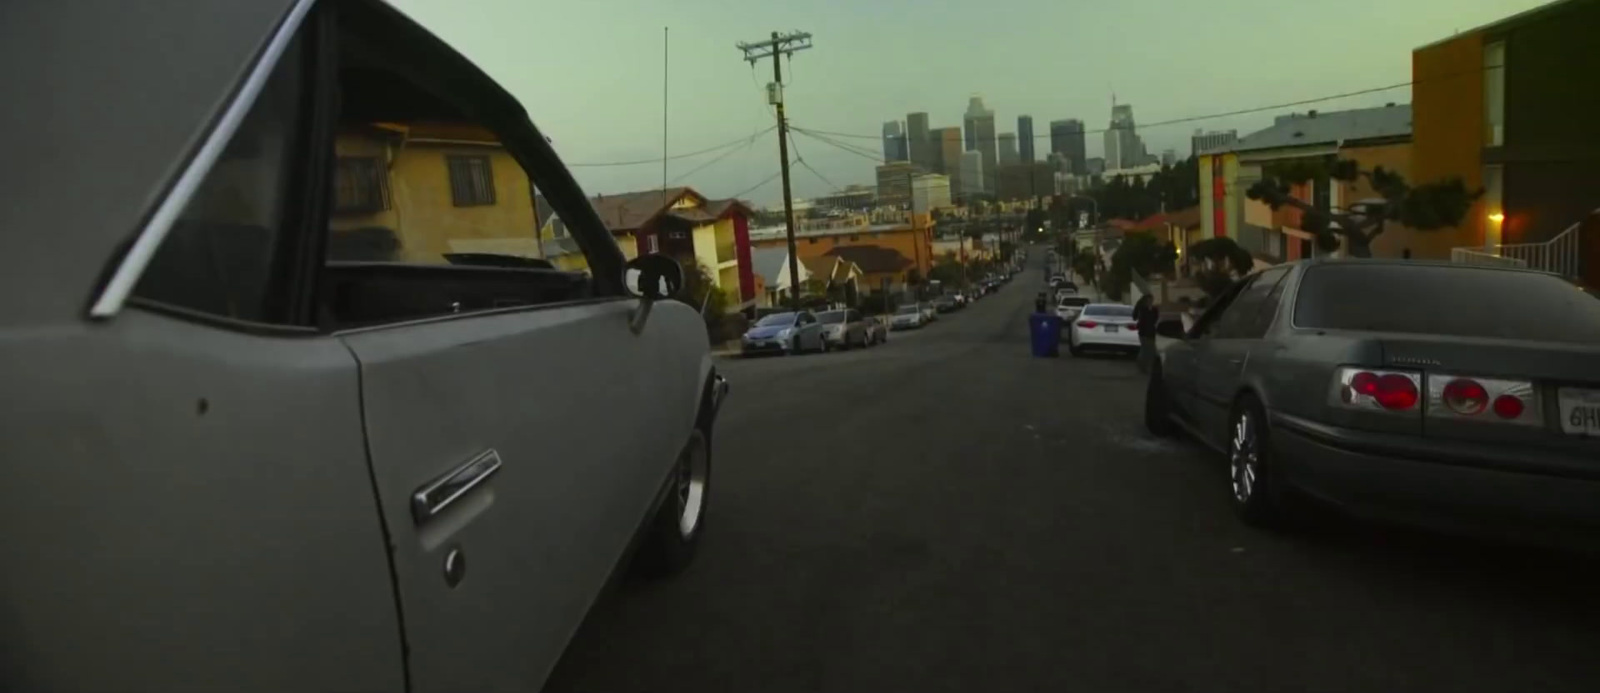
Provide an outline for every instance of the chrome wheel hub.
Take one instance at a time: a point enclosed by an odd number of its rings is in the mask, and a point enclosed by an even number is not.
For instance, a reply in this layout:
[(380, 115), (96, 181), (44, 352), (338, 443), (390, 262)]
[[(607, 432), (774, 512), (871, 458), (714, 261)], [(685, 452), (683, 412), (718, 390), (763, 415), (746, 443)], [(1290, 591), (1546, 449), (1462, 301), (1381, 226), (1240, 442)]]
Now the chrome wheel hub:
[(678, 527), (681, 535), (686, 538), (692, 536), (698, 527), (704, 507), (708, 467), (708, 460), (704, 442), (698, 441), (685, 454), (685, 458), (679, 466), (675, 489), (679, 511)]
[(1259, 463), (1255, 426), (1250, 412), (1241, 412), (1235, 421), (1230, 449), (1230, 474), (1234, 498), (1241, 503), (1249, 502), (1256, 488), (1259, 469)]

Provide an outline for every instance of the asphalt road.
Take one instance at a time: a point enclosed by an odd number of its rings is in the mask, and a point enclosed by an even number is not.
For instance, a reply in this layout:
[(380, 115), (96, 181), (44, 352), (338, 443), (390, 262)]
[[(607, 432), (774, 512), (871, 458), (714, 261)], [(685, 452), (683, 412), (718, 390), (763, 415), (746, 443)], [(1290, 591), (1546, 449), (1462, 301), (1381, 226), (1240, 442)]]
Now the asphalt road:
[(1127, 359), (1032, 359), (1028, 354), (1025, 317), (1042, 282), (1037, 265), (995, 295), (920, 332), (894, 334), (889, 345), (835, 354), (723, 362), (734, 388), (716, 434), (712, 499), (701, 553), (687, 574), (662, 582), (627, 581), (597, 604), (547, 686), (551, 691), (1430, 691), (1600, 691), (1600, 563), (1594, 559), (1330, 520), (1288, 532), (1253, 531), (1230, 516), (1223, 464), (1191, 443), (1153, 440), (1139, 424), (1143, 382)]

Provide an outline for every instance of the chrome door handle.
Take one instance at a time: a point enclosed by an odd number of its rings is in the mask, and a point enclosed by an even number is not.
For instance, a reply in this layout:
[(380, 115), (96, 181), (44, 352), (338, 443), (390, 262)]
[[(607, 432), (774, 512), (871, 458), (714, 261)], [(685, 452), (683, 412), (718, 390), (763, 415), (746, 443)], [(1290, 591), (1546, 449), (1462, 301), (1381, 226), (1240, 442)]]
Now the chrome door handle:
[(496, 450), (488, 449), (477, 456), (425, 485), (414, 493), (411, 500), (411, 507), (415, 523), (420, 524), (438, 515), (451, 504), (498, 472), (503, 464)]

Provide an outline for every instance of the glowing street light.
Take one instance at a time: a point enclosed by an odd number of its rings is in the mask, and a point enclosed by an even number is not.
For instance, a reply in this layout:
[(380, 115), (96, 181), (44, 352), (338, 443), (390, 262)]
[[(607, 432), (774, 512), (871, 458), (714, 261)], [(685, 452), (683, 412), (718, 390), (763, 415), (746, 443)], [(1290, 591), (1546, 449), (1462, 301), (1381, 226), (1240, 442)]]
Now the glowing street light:
[(1498, 212), (1490, 214), (1488, 217), (1490, 220), (1497, 223), (1502, 223), (1505, 219), (1505, 214)]

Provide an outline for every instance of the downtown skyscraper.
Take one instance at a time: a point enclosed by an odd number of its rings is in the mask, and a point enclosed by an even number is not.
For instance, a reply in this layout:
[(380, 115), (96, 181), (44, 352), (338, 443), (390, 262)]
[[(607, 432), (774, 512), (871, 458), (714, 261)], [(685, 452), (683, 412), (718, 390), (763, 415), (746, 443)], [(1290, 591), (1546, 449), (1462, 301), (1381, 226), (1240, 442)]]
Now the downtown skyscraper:
[(1035, 151), (1033, 121), (1030, 115), (1022, 115), (1017, 118), (1017, 134), (1020, 156), (1022, 163), (1033, 163), (1035, 159)]
[(992, 195), (995, 191), (995, 179), (992, 173), (998, 168), (998, 155), (993, 111), (985, 107), (981, 96), (974, 96), (969, 99), (969, 104), (963, 119), (966, 149), (980, 153), (981, 169), (983, 176), (983, 190)]
[(908, 160), (907, 140), (900, 121), (888, 121), (883, 123), (882, 129), (883, 155), (885, 163)]
[(1076, 119), (1050, 121), (1050, 151), (1061, 155), (1069, 161), (1071, 175), (1088, 175), (1085, 132), (1083, 121)]
[(908, 144), (909, 160), (924, 172), (937, 172), (934, 151), (935, 143), (931, 138), (928, 114), (924, 112), (913, 112), (906, 115), (906, 125), (905, 134)]

